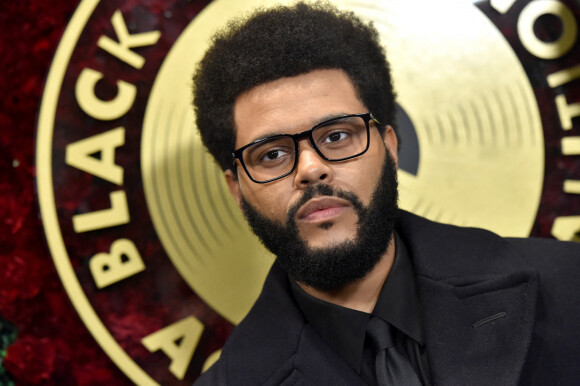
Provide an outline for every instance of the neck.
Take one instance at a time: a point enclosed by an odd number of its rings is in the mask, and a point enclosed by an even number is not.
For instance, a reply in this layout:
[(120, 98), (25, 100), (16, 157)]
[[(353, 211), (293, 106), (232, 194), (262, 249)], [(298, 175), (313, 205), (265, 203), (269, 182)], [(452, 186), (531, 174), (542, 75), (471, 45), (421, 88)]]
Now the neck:
[(372, 312), (375, 306), (385, 281), (393, 264), (395, 253), (394, 235), (390, 241), (386, 251), (382, 258), (368, 274), (361, 279), (340, 289), (332, 291), (321, 291), (298, 282), (301, 288), (310, 295), (330, 303), (368, 313)]

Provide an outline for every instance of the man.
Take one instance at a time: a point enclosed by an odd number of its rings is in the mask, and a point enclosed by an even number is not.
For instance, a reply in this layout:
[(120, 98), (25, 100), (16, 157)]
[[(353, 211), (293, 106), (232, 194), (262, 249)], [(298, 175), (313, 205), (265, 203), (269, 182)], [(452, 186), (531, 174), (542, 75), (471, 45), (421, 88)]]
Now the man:
[(299, 5), (261, 10), (247, 20), (235, 22), (218, 34), (196, 72), (194, 98), (197, 122), (204, 143), (225, 172), (226, 182), (255, 233), (277, 257), (256, 305), (227, 341), (219, 361), (200, 379), (199, 384), (235, 385), (290, 384), (327, 385), (400, 384), (404, 385), (575, 384), (579, 378), (580, 300), (575, 283), (580, 269), (580, 249), (577, 244), (540, 240), (503, 239), (487, 231), (437, 224), (397, 209), (397, 185), (396, 172), (398, 141), (394, 116), (395, 100), (388, 64), (374, 28), (347, 12), (340, 11), (327, 4)]

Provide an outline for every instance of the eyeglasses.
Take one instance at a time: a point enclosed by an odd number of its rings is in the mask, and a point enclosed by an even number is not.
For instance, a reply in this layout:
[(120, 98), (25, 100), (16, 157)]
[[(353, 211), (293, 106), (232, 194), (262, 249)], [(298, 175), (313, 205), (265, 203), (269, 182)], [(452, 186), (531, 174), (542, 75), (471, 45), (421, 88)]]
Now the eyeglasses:
[(298, 159), (297, 155), (299, 150), (298, 141), (304, 138), (308, 138), (312, 146), (324, 160), (335, 162), (342, 161), (357, 157), (365, 153), (369, 147), (369, 121), (373, 120), (378, 129), (379, 123), (370, 112), (361, 114), (351, 114), (330, 119), (316, 125), (309, 130), (295, 134), (281, 134), (259, 139), (236, 150), (232, 154), (234, 161), (238, 159), (251, 180), (257, 183), (266, 183), (280, 179), (290, 174), (295, 170)]

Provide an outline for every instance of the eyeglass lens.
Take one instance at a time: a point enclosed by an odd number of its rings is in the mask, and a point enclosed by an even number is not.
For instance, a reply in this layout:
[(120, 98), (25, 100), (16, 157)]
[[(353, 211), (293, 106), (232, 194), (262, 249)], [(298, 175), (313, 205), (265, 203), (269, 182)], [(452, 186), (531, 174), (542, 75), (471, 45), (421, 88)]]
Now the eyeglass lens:
[[(324, 157), (330, 161), (340, 160), (358, 155), (366, 150), (368, 142), (367, 126), (364, 117), (351, 116), (324, 123), (314, 128), (311, 133), (314, 147)], [(282, 135), (255, 144), (245, 149), (243, 153), (243, 160), (248, 172), (255, 181), (265, 181), (277, 178), (291, 172), (295, 164), (296, 146), (293, 138), (289, 135)]]

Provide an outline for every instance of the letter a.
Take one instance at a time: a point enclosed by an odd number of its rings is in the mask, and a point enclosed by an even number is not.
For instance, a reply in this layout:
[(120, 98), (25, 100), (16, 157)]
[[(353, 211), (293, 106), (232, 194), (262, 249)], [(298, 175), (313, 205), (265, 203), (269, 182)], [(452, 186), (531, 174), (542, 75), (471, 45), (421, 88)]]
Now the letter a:
[[(119, 127), (112, 130), (83, 139), (68, 145), (66, 149), (66, 163), (69, 165), (118, 185), (123, 185), (123, 169), (119, 166), (115, 164), (115, 149), (120, 146), (124, 145), (125, 131), (123, 127)], [(93, 156), (100, 152), (100, 159)]]
[(183, 379), (200, 338), (204, 328), (202, 323), (193, 316), (190, 316), (141, 339), (143, 344), (151, 353), (161, 349), (171, 360), (170, 370), (179, 380)]

